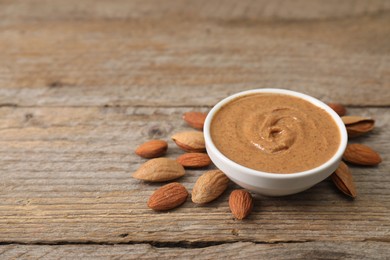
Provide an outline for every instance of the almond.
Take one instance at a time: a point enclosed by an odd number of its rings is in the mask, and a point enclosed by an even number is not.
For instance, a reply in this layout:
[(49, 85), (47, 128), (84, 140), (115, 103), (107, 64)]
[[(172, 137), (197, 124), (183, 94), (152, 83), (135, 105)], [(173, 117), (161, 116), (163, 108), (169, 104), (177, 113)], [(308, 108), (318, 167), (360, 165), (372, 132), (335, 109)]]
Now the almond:
[(379, 154), (368, 146), (360, 144), (349, 144), (346, 149), (343, 155), (343, 159), (348, 162), (360, 165), (370, 166), (374, 166), (377, 165), (382, 162), (382, 160)]
[(151, 140), (149, 141), (144, 143), (137, 147), (135, 151), (136, 154), (144, 158), (154, 158), (159, 157), (165, 154), (167, 150), (168, 146), (167, 142), (162, 140)]
[(355, 198), (357, 195), (356, 189), (353, 180), (351, 172), (347, 165), (343, 162), (341, 162), (339, 166), (336, 170), (331, 176), (331, 178), (336, 187), (345, 194), (353, 198)]
[(158, 211), (169, 210), (175, 208), (179, 206), (185, 202), (188, 196), (188, 192), (184, 186), (179, 183), (175, 182), (174, 183), (170, 183), (161, 187), (154, 192), (149, 199), (148, 204), (147, 202), (148, 207), (154, 210)]
[(194, 203), (201, 204), (207, 203), (217, 198), (225, 191), (228, 186), (229, 180), (223, 172), (219, 170), (212, 170), (205, 173), (199, 177), (194, 186), (192, 192), (192, 200)]
[(244, 190), (235, 190), (230, 193), (229, 202), (229, 207), (233, 214), (236, 219), (243, 219), (247, 217), (252, 211), (253, 207), (253, 202), (252, 195), (248, 192)]
[(139, 168), (132, 176), (137, 179), (153, 182), (160, 182), (172, 180), (183, 176), (185, 173), (184, 167), (174, 160), (166, 158), (155, 158), (157, 159), (152, 159), (146, 162), (142, 165)]
[(207, 116), (207, 113), (197, 112), (187, 112), (183, 114), (183, 119), (187, 124), (196, 129), (202, 130), (204, 125), (205, 120)]
[(180, 163), (183, 167), (188, 168), (200, 168), (205, 167), (211, 164), (211, 160), (209, 156), (205, 153), (187, 153), (182, 155), (177, 158), (177, 162)]
[(202, 132), (194, 131), (186, 131), (184, 132), (180, 132), (172, 136), (172, 140), (176, 143), (178, 147), (185, 151), (190, 152), (203, 152), (206, 150), (205, 147), (205, 142), (204, 137)]
[(375, 121), (373, 120), (374, 119), (357, 116), (343, 116), (342, 119), (345, 125), (347, 130), (348, 136), (350, 138), (356, 137), (362, 135), (371, 131), (374, 129)]
[(336, 103), (328, 103), (327, 105), (333, 109), (340, 117), (345, 115), (346, 113), (346, 109), (343, 105)]

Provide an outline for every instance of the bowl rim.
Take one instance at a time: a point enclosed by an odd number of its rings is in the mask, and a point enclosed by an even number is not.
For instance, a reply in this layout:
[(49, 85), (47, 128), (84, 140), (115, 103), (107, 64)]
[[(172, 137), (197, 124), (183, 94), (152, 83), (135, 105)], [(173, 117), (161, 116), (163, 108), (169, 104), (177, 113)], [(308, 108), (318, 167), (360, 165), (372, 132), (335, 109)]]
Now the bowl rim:
[[(348, 137), (345, 126), (340, 116), (331, 108), (323, 102), (311, 96), (296, 91), (277, 88), (261, 88), (257, 89), (252, 89), (236, 93), (225, 98), (220, 101), (211, 109), (206, 118), (203, 131), (207, 149), (209, 153), (209, 149), (224, 163), (231, 167), (235, 168), (240, 171), (253, 176), (277, 179), (293, 179), (312, 175), (321, 172), (327, 168), (332, 166), (335, 162), (339, 161), (343, 154), (347, 145)], [(268, 93), (289, 95), (303, 99), (325, 110), (332, 118), (335, 122), (339, 130), (340, 136), (340, 144), (335, 154), (328, 160), (324, 163), (312, 169), (304, 171), (291, 173), (275, 173), (256, 170), (237, 163), (227, 157), (218, 150), (211, 139), (210, 128), (212, 120), (217, 111), (226, 104), (239, 97), (257, 93)]]

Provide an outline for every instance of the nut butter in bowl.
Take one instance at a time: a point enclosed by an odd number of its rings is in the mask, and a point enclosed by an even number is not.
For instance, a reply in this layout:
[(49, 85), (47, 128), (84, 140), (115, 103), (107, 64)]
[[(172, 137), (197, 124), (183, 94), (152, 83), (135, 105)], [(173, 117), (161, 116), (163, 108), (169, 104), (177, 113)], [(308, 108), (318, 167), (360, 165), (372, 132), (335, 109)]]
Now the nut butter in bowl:
[(204, 132), (207, 151), (214, 164), (220, 169), (233, 181), (247, 189), (260, 194), (272, 196), (279, 196), (297, 193), (307, 189), (328, 177), (337, 168), (347, 144), (347, 135), (345, 127), (341, 119), (332, 109), (322, 102), (310, 96), (290, 90), (268, 88), (251, 90), (238, 93), (222, 100), (210, 111), (205, 121)]

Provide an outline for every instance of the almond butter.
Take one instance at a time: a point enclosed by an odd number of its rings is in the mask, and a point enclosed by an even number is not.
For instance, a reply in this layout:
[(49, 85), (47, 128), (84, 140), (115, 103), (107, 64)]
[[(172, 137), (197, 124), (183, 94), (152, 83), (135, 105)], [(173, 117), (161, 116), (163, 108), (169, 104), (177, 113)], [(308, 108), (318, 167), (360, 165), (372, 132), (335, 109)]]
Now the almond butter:
[(356, 137), (367, 133), (373, 130), (374, 128), (375, 123), (374, 119), (357, 116), (343, 116), (342, 119), (345, 125), (347, 130), (348, 136), (350, 138)]
[(253, 201), (252, 197), (250, 193), (244, 190), (235, 190), (230, 194), (229, 201), (229, 206), (231, 211), (235, 217), (237, 219), (241, 220), (247, 217), (251, 212), (253, 208)]
[(360, 144), (349, 144), (346, 149), (343, 155), (343, 159), (348, 162), (360, 165), (370, 166), (374, 166), (377, 165), (382, 162), (382, 160), (379, 154), (368, 146)]
[(175, 182), (174, 183), (170, 183), (161, 187), (154, 192), (149, 199), (148, 204), (147, 202), (148, 207), (154, 210), (158, 211), (169, 210), (175, 208), (179, 206), (185, 202), (188, 196), (188, 192), (184, 186), (179, 183)]
[(355, 198), (357, 195), (356, 189), (353, 180), (351, 172), (348, 166), (343, 162), (341, 162), (339, 166), (336, 170), (331, 176), (331, 178), (336, 187), (345, 194), (353, 198)]
[(336, 103), (328, 103), (327, 105), (333, 109), (340, 117), (345, 115), (346, 113), (346, 109), (343, 105)]
[(154, 158), (159, 157), (165, 154), (167, 150), (168, 146), (167, 142), (162, 140), (151, 140), (149, 141), (144, 143), (137, 147), (135, 151), (136, 154), (144, 158)]
[(211, 164), (211, 160), (209, 156), (205, 153), (187, 153), (182, 155), (177, 158), (177, 162), (180, 163), (183, 167), (188, 168), (200, 168), (205, 167)]
[(194, 186), (192, 192), (192, 200), (194, 203), (201, 204), (207, 203), (217, 198), (225, 191), (228, 186), (229, 180), (223, 172), (219, 170), (212, 170), (205, 173), (199, 177)]
[(172, 140), (176, 143), (178, 147), (185, 151), (190, 152), (203, 152), (206, 150), (205, 147), (205, 142), (204, 137), (202, 132), (194, 131), (184, 131), (186, 132), (181, 132), (177, 133), (172, 136)]
[(183, 176), (185, 173), (184, 167), (174, 160), (166, 158), (155, 158), (157, 159), (152, 159), (146, 162), (142, 165), (139, 168), (132, 176), (137, 179), (153, 182), (162, 182), (171, 180), (176, 179)]
[(187, 112), (183, 114), (183, 119), (187, 124), (196, 129), (202, 130), (204, 125), (205, 120), (207, 116), (207, 113), (197, 112)]

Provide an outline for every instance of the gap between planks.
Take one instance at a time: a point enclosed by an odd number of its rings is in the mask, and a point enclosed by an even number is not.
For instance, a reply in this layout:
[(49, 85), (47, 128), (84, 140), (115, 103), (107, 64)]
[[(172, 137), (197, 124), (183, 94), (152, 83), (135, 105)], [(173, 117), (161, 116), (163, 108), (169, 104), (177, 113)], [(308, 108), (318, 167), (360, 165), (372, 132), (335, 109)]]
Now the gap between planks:
[[(305, 239), (303, 240), (290, 240), (268, 241), (239, 240), (223, 241), (205, 241), (193, 242), (189, 241), (167, 242), (151, 241), (147, 240), (143, 241), (111, 242), (82, 241), (52, 241), (48, 242), (44, 241), (30, 242), (23, 243), (25, 242), (16, 241), (0, 242), (0, 246), (9, 245), (28, 245), (47, 246), (70, 245), (143, 245), (147, 244), (154, 247), (159, 248), (205, 248), (220, 245), (249, 242), (253, 244), (269, 245), (278, 244), (300, 244), (305, 243), (320, 242), (313, 239)], [(367, 238), (360, 241), (349, 241), (352, 242), (379, 242), (390, 243), (390, 239)], [(129, 235), (125, 233), (120, 236), (125, 237)]]
[[(311, 242), (315, 242), (315, 240), (292, 240), (270, 241), (248, 241), (242, 240), (220, 241), (205, 241), (193, 242), (187, 241), (169, 242), (165, 242), (151, 241), (145, 240), (147, 241), (141, 241), (133, 242), (135, 241), (119, 242), (107, 242), (85, 241), (62, 241), (38, 242), (25, 242), (16, 241), (0, 242), (0, 246), (5, 245), (37, 245), (46, 246), (69, 245), (142, 245), (147, 244), (157, 248), (203, 248), (226, 244), (232, 244), (240, 242), (249, 242), (255, 244), (297, 244)], [(121, 236), (125, 237), (129, 234), (121, 234)], [(377, 242), (390, 242), (388, 241), (374, 241)], [(366, 242), (364, 241), (355, 241), (358, 242)]]
[[(0, 108), (6, 107), (9, 108), (93, 108), (93, 107), (97, 108), (101, 107), (106, 108), (193, 108), (195, 109), (208, 108), (210, 109), (214, 107), (211, 105), (205, 105), (201, 106), (193, 105), (176, 105), (170, 104), (172, 105), (128, 105), (124, 104), (112, 105), (105, 104), (101, 105), (68, 105), (64, 106), (52, 105), (46, 105), (42, 106), (40, 105), (34, 106), (30, 106), (20, 105), (12, 103), (7, 103), (1, 104), (0, 102)], [(344, 105), (348, 108), (390, 108), (390, 105), (384, 104), (380, 104), (376, 105)]]

